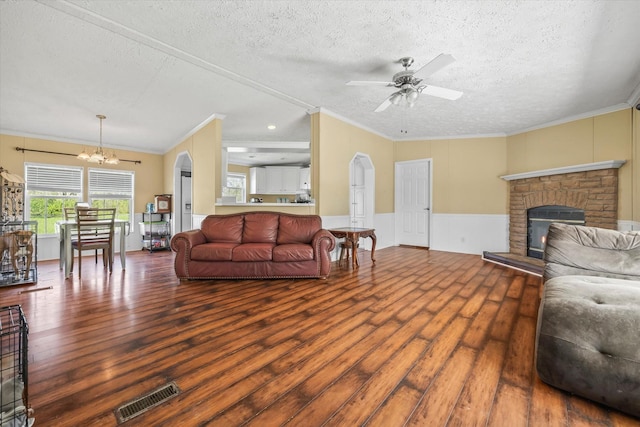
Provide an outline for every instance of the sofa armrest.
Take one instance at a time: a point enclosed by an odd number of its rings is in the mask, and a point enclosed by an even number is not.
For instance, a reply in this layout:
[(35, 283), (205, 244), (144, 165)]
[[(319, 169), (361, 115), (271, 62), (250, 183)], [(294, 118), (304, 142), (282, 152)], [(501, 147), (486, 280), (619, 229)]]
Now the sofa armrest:
[(328, 253), (332, 251), (335, 247), (335, 238), (329, 231), (325, 229), (321, 229), (314, 234), (312, 241), (312, 246), (314, 247), (314, 251), (317, 253), (321, 251)]
[(321, 229), (316, 232), (312, 239), (311, 243), (314, 251), (314, 257), (318, 260), (319, 272), (320, 277), (326, 278), (329, 275), (331, 267), (331, 252), (335, 247), (335, 238), (327, 229)]
[(195, 246), (206, 243), (206, 238), (201, 230), (192, 230), (178, 233), (173, 236), (170, 243), (171, 249), (176, 252), (175, 261), (175, 267), (176, 275), (180, 278), (188, 277), (188, 263), (190, 260), (191, 249)]

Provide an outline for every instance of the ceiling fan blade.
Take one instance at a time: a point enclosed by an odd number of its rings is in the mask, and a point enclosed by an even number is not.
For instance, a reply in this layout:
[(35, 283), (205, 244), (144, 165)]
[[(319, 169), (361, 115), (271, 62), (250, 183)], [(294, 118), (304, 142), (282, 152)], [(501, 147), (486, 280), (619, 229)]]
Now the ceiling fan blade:
[(419, 69), (413, 75), (418, 78), (423, 78), (429, 76), (434, 73), (456, 61), (452, 55), (442, 53), (425, 65)]
[(381, 112), (383, 111), (392, 104), (390, 100), (390, 97), (388, 97), (388, 98), (374, 110), (374, 112)]
[(446, 99), (451, 100), (456, 100), (460, 98), (463, 94), (463, 92), (436, 86), (427, 85), (423, 88), (421, 92), (429, 95)]
[(395, 83), (391, 82), (373, 81), (350, 81), (346, 83), (346, 85), (357, 86), (395, 86)]

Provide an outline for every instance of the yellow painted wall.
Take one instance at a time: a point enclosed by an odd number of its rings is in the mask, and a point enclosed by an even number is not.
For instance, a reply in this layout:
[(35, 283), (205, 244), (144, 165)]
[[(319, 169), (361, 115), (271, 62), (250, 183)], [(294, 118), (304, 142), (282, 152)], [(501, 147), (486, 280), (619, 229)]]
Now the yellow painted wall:
[[(623, 110), (510, 136), (507, 139), (508, 174), (518, 173), (611, 160), (626, 160), (627, 162), (619, 171), (619, 210), (618, 218), (622, 220), (630, 220), (638, 215), (632, 212), (639, 199), (638, 189), (633, 189), (634, 173), (633, 161), (634, 151), (634, 133), (633, 110), (629, 108)], [(636, 135), (635, 140), (636, 151), (638, 143)], [(636, 175), (635, 182), (639, 182)]]
[(192, 159), (192, 214), (197, 215), (206, 215), (215, 213), (215, 199), (221, 197), (221, 176), (222, 120), (214, 119), (194, 134), (181, 142), (164, 155), (163, 163), (167, 171), (164, 178), (164, 189), (166, 193), (173, 193), (174, 179), (174, 166), (178, 155), (183, 152), (188, 152)]
[(370, 157), (375, 169), (375, 214), (392, 213), (394, 209), (394, 176), (393, 143), (387, 139), (342, 121), (332, 116), (322, 113), (314, 113), (312, 119), (312, 166), (314, 194), (320, 215), (349, 215), (349, 165), (356, 153), (366, 154)]
[(116, 150), (117, 156), (122, 159), (141, 160), (141, 165), (128, 162), (121, 162), (117, 165), (99, 165), (80, 160), (73, 156), (67, 156), (53, 154), (15, 151), (16, 147), (45, 151), (49, 151), (73, 154), (78, 154), (82, 149), (82, 145), (41, 139), (0, 134), (0, 165), (11, 173), (24, 177), (24, 163), (28, 162), (45, 164), (69, 166), (84, 166), (84, 200), (88, 199), (87, 190), (88, 168), (101, 168), (115, 170), (135, 171), (134, 206), (134, 212), (145, 212), (147, 202), (153, 202), (155, 194), (164, 193), (163, 189), (165, 172), (163, 160), (163, 156), (152, 154), (123, 150)]
[(433, 174), (433, 204), (432, 208), (434, 213), (475, 214), (506, 214), (508, 210), (508, 184), (498, 177), (507, 171), (506, 138), (502, 137), (453, 139), (425, 141), (396, 141), (394, 158), (397, 162), (432, 158)]

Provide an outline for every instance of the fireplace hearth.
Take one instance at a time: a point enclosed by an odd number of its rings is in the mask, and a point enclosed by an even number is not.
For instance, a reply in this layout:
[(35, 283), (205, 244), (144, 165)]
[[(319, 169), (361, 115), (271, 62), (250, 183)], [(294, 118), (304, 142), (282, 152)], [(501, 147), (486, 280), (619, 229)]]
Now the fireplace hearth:
[(585, 214), (583, 209), (573, 208), (568, 206), (552, 205), (529, 208), (527, 214), (527, 256), (542, 259), (546, 242), (546, 238), (550, 224), (555, 222), (566, 223), (577, 225), (585, 225)]

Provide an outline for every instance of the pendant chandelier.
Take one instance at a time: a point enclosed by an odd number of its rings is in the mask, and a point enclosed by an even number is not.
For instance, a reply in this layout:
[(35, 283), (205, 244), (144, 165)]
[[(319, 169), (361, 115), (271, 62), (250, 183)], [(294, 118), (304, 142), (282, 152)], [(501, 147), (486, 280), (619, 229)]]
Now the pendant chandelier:
[(94, 152), (90, 155), (84, 149), (77, 157), (78, 159), (85, 160), (89, 162), (94, 163), (103, 164), (103, 163), (115, 165), (119, 164), (120, 161), (113, 150), (111, 156), (107, 156), (107, 155), (103, 149), (102, 140), (102, 121), (107, 117), (103, 115), (95, 115), (100, 121), (100, 132), (99, 145)]

